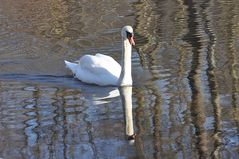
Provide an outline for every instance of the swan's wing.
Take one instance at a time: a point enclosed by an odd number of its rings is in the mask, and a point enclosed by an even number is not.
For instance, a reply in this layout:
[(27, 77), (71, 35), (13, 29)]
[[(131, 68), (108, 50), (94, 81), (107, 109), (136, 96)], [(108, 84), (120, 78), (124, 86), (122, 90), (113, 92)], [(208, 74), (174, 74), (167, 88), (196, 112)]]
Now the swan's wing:
[(100, 59), (103, 59), (108, 62), (114, 62), (118, 63), (118, 62), (114, 60), (111, 56), (109, 56), (102, 54), (98, 53), (94, 56), (97, 57)]
[(85, 55), (80, 59), (77, 71), (75, 75), (76, 75), (76, 77), (82, 81), (87, 83), (91, 83), (99, 85), (117, 85), (121, 70), (121, 66), (112, 58), (108, 56), (104, 55), (100, 54), (102, 55), (97, 54), (97, 56), (89, 55)]
[(81, 68), (90, 72), (96, 75), (105, 75), (111, 74), (117, 77), (119, 77), (121, 71), (121, 67), (118, 62), (113, 59), (112, 57), (101, 54), (96, 54), (95, 56), (91, 55), (86, 55), (81, 58), (80, 62)]

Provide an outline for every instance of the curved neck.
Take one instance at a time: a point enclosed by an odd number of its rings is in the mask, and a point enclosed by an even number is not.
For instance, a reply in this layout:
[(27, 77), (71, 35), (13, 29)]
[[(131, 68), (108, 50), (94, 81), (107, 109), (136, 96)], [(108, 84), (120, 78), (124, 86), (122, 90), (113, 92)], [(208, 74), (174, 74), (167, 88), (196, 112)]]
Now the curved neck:
[(121, 63), (122, 68), (119, 80), (119, 85), (122, 86), (132, 85), (132, 81), (131, 68), (131, 57), (132, 47), (127, 38), (122, 38), (122, 65)]

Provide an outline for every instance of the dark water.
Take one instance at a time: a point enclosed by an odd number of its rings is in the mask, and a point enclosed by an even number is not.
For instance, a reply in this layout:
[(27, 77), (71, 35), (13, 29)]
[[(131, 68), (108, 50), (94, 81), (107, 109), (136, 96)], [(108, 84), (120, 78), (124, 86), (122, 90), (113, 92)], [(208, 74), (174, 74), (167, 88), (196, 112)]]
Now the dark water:
[[(101, 1), (89, 0), (27, 0), (23, 1), (11, 0), (0, 0), (0, 7), (0, 158), (6, 159), (71, 158), (81, 159), (99, 158), (104, 159), (143, 158), (147, 159), (156, 158), (213, 158), (234, 159), (239, 158), (239, 23), (239, 4), (237, 0), (200, 0), (196, 1), (186, 0), (144, 0), (138, 1), (128, 0)], [(107, 87), (90, 86), (73, 79), (69, 71), (64, 67), (63, 59), (75, 60), (84, 54), (94, 54), (100, 52), (111, 56), (120, 61), (121, 46), (120, 29), (127, 24), (132, 25), (135, 29), (136, 46), (133, 51), (132, 63), (134, 84), (131, 100), (131, 93), (120, 96), (117, 88)], [(134, 143), (127, 141), (127, 130), (132, 131), (132, 122), (134, 131), (137, 135)]]

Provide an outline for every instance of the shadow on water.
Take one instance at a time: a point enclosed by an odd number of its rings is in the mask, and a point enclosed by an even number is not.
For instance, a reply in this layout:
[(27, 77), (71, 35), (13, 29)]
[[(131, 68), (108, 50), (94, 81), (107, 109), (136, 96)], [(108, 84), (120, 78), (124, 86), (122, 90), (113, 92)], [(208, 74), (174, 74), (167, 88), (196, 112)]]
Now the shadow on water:
[[(177, 158), (225, 158), (229, 157), (236, 158), (237, 155), (235, 146), (232, 151), (224, 148), (232, 144), (238, 145), (238, 121), (234, 114), (238, 112), (238, 77), (237, 60), (238, 54), (234, 51), (237, 50), (235, 39), (236, 18), (238, 18), (238, 11), (234, 10), (239, 6), (231, 5), (235, 2), (224, 2), (220, 3), (213, 1), (200, 1), (196, 2), (188, 0), (189, 1), (160, 1), (139, 1), (134, 4), (136, 11), (136, 31), (138, 34), (140, 45), (137, 49), (140, 57), (140, 62), (143, 68), (149, 71), (151, 77), (151, 81), (144, 84), (143, 88), (136, 88), (135, 93), (137, 109), (135, 117), (138, 130), (138, 143), (140, 143), (140, 148), (148, 158), (154, 158), (166, 157)], [(231, 25), (227, 26), (228, 22), (226, 17), (230, 11), (234, 14)], [(222, 28), (228, 28), (227, 34), (231, 32), (233, 36), (223, 37)], [(230, 113), (235, 118), (230, 123), (227, 118)], [(224, 4), (226, 5), (224, 14), (220, 14)], [(228, 51), (226, 44), (229, 43)], [(220, 17), (224, 18), (221, 20), (217, 19)], [(235, 125), (230, 127), (229, 124)], [(231, 61), (228, 66), (228, 61)], [(228, 113), (221, 113), (224, 111)]]
[(204, 102), (203, 104), (204, 99), (202, 89), (200, 75), (201, 77), (201, 68), (203, 52), (202, 51), (203, 44), (201, 42), (200, 35), (197, 35), (197, 30), (200, 29), (199, 26), (198, 22), (196, 20), (199, 18), (196, 13), (198, 12), (194, 3), (195, 2), (189, 1), (184, 2), (186, 3), (184, 4), (188, 6), (188, 16), (189, 14), (188, 25), (189, 31), (187, 35), (185, 35), (185, 41), (186, 41), (192, 45), (192, 56), (191, 69), (188, 76), (189, 82), (189, 86), (190, 84), (192, 94), (191, 99), (190, 111), (191, 111), (192, 124), (194, 125), (195, 131), (196, 144), (198, 152), (198, 158), (207, 158), (208, 154), (207, 141), (207, 135), (205, 131), (204, 125), (206, 116), (205, 117)]
[[(48, 84), (35, 84), (31, 82), (0, 81), (1, 97), (1, 142), (6, 143), (1, 145), (1, 156), (6, 158), (11, 150), (11, 158), (76, 158), (80, 156), (82, 158), (101, 158), (117, 156), (135, 156), (134, 146), (129, 144), (124, 136), (125, 132), (130, 138), (134, 137), (132, 107), (132, 88), (126, 91), (122, 90), (122, 103), (119, 97), (119, 92), (117, 88), (100, 88), (96, 86), (78, 86), (78, 88), (64, 87), (55, 86)], [(119, 106), (125, 102), (125, 107)], [(17, 100), (10, 100), (18, 96)], [(127, 148), (127, 151), (118, 151)], [(122, 121), (125, 119), (126, 123)]]

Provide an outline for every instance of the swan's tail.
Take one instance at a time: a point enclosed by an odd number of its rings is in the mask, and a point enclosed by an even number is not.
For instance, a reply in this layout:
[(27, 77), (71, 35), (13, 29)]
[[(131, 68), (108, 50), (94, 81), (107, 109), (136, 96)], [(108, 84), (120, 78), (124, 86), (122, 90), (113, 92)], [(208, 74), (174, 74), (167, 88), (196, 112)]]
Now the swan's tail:
[(74, 73), (72, 74), (76, 74), (77, 65), (79, 64), (73, 63), (72, 63), (68, 61), (65, 60), (64, 62), (65, 62), (67, 68), (68, 68)]

